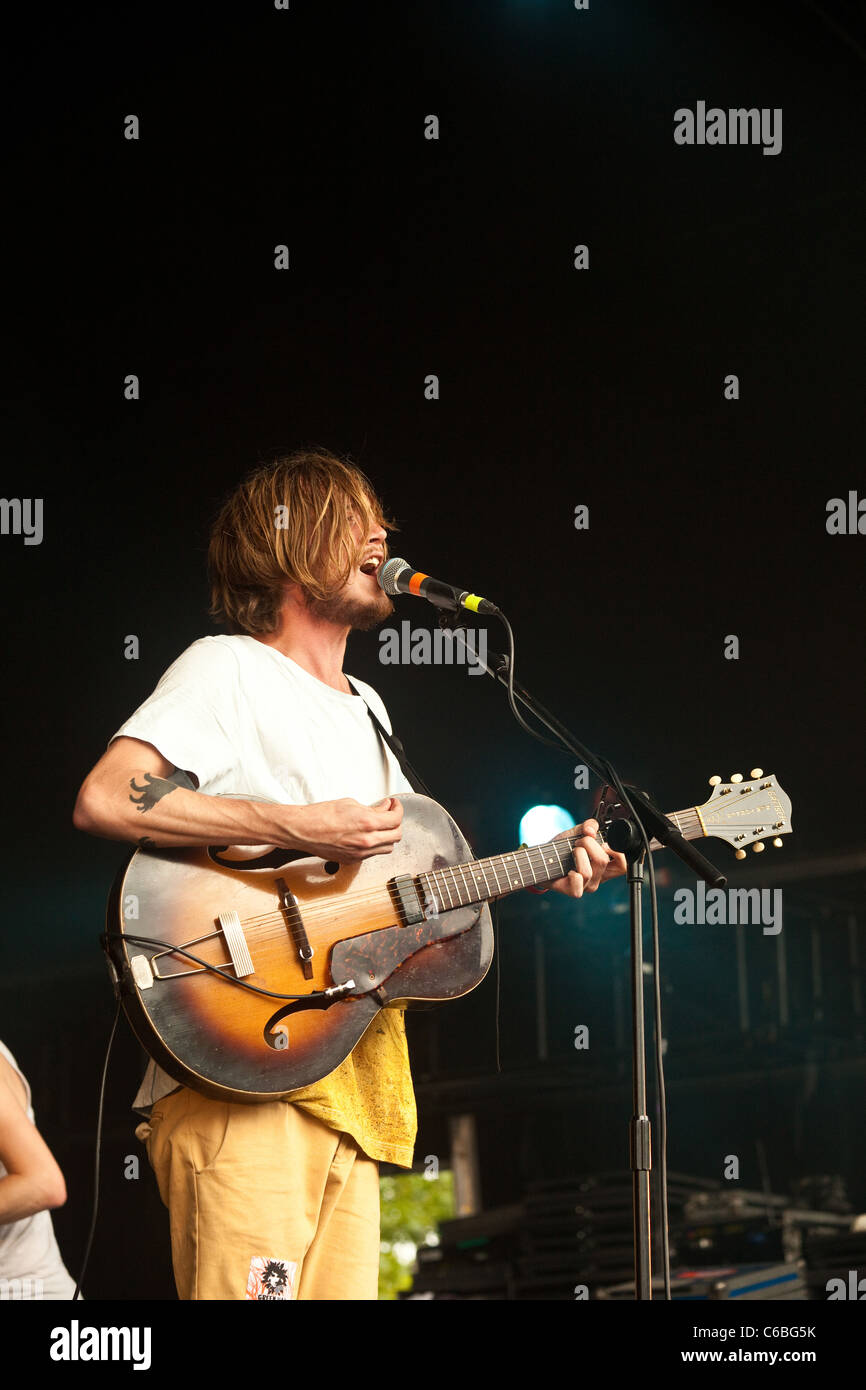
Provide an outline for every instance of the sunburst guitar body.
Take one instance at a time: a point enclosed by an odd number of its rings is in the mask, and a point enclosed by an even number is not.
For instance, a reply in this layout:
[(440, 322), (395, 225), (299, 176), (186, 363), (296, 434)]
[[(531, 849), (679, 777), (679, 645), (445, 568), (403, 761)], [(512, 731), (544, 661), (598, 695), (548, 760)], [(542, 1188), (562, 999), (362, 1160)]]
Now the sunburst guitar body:
[[(119, 873), (109, 901), (104, 943), (116, 988), (135, 1033), (147, 1051), (176, 1081), (217, 1099), (251, 1102), (281, 1099), (329, 1074), (347, 1057), (383, 1007), (418, 1000), (449, 1000), (468, 993), (486, 976), (494, 951), (488, 901), (525, 887), (549, 883), (573, 869), (574, 835), (478, 860), (448, 812), (429, 797), (405, 793), (401, 839), (391, 852), (344, 865), (280, 848), (135, 849)], [(772, 775), (761, 774), (745, 782), (716, 785), (709, 803), (668, 814), (686, 838), (714, 837), (726, 840), (738, 850), (791, 832), (791, 803)], [(602, 824), (618, 811), (606, 802), (596, 815)]]
[[(333, 1071), (352, 1050), (383, 1006), (404, 1000), (446, 1000), (465, 994), (483, 980), (493, 956), (493, 930), (485, 900), (459, 905), (452, 885), (449, 907), (433, 901), (438, 873), (472, 858), (472, 851), (447, 811), (427, 797), (405, 794), (401, 839), (390, 853), (343, 865), (282, 850), (259, 856), (244, 849), (138, 849), (117, 877), (109, 902), (107, 944), (130, 1023), (144, 1048), (176, 1080), (215, 1098), (254, 1102), (282, 1098)], [(423, 869), (431, 872), (430, 897), (411, 911), (400, 894)], [(439, 887), (446, 904), (450, 896), (443, 882)]]

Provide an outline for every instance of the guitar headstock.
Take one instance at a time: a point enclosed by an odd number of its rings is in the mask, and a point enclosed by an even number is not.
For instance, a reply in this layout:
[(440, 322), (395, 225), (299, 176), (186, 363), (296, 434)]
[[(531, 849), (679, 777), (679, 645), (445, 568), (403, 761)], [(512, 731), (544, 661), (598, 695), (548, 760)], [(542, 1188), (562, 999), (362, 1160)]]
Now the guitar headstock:
[(696, 809), (707, 835), (726, 840), (735, 848), (737, 858), (744, 859), (750, 844), (755, 852), (764, 851), (766, 838), (777, 848), (781, 847), (783, 835), (791, 833), (791, 801), (772, 774), (765, 774), (761, 768), (753, 768), (746, 779), (739, 773), (732, 774), (730, 781), (724, 784), (718, 775), (709, 779), (714, 792), (703, 806)]
[[(777, 848), (782, 846), (782, 836), (791, 833), (791, 802), (772, 774), (765, 774), (761, 768), (753, 768), (747, 778), (736, 772), (726, 784), (717, 775), (709, 779), (713, 790), (708, 801), (702, 805), (667, 814), (680, 828), (685, 838), (692, 839), (708, 836), (725, 840), (735, 848), (737, 858), (744, 859), (749, 845), (757, 852), (763, 852), (767, 839)], [(603, 787), (593, 816), (598, 820), (603, 838), (605, 826), (612, 820), (626, 814), (613, 787)]]

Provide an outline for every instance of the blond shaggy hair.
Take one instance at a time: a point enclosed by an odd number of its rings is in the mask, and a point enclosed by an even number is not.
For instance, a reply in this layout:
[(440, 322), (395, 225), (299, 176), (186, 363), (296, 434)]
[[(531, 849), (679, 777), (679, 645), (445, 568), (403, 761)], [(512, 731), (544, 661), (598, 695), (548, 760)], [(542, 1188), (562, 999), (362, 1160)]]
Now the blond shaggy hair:
[[(276, 630), (286, 584), (297, 584), (309, 599), (330, 600), (344, 587), (353, 569), (362, 562), (373, 526), (395, 529), (395, 522), (384, 519), (383, 508), (369, 479), (359, 468), (324, 449), (303, 449), (257, 466), (226, 498), (212, 526), (208, 552), (212, 617), (227, 623), (235, 633), (262, 634)], [(355, 520), (361, 521), (361, 539), (356, 541), (351, 528)]]

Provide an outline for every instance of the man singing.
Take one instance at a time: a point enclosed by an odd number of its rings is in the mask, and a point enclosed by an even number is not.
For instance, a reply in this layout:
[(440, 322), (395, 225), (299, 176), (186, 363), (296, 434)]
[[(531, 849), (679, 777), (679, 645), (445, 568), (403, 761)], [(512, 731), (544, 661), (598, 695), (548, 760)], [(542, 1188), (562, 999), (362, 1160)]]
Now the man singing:
[[(118, 731), (80, 789), (73, 823), (93, 834), (149, 846), (272, 845), (347, 864), (391, 851), (401, 836), (401, 793), (412, 791), (397, 761), (375, 731), (367, 705), (390, 732), (386, 707), (371, 686), (354, 678), (355, 694), (342, 669), (349, 631), (372, 629), (394, 611), (375, 576), (386, 555), (387, 521), (370, 482), (358, 469), (323, 450), (285, 456), (254, 470), (223, 504), (212, 529), (209, 552), (213, 615), (233, 633), (196, 640), (166, 671), (154, 691)], [(133, 1106), (150, 1117), (140, 1128), (170, 1219), (174, 1273), (180, 1299), (376, 1299), (379, 1255), (379, 1160), (411, 1168), (417, 1120), (401, 1006), (383, 1008), (346, 1060), (325, 1078), (280, 1100), (250, 1105), (218, 1102), (179, 1085), (151, 1062)], [(592, 819), (574, 849), (575, 868), (551, 887), (576, 898), (625, 868), (623, 860), (600, 847)], [(196, 791), (167, 779), (184, 771)]]

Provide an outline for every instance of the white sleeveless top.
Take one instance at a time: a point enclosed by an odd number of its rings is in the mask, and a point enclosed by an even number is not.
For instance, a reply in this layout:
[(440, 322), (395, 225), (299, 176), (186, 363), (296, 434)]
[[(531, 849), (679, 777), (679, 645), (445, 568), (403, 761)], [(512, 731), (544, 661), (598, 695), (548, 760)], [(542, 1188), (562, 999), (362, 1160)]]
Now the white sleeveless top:
[[(57, 1244), (50, 1212), (44, 1210), (14, 1222), (0, 1224), (0, 1299), (29, 1300), (43, 1299), (72, 1300), (75, 1284), (65, 1267)], [(25, 1086), (28, 1119), (35, 1124), (30, 1087), (10, 1050), (0, 1040), (0, 1053), (15, 1071)], [(0, 1178), (8, 1175), (5, 1167), (0, 1161)]]

